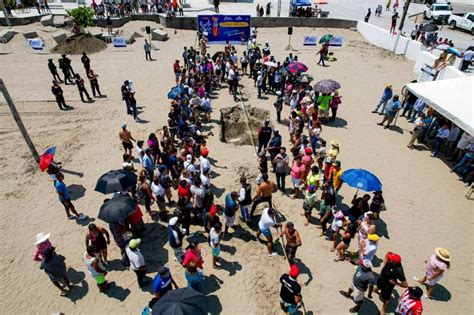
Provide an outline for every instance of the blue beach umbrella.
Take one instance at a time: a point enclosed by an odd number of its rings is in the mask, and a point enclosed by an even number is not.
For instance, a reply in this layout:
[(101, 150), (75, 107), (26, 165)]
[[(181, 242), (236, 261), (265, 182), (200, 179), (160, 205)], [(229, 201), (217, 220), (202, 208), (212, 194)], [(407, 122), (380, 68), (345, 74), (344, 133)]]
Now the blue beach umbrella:
[(382, 191), (382, 184), (378, 178), (375, 175), (368, 171), (363, 169), (350, 169), (345, 171), (344, 171), (341, 177), (342, 181), (350, 186), (367, 192), (376, 191)]
[(184, 93), (185, 92), (185, 88), (180, 85), (178, 85), (170, 89), (167, 95), (168, 99), (174, 99), (178, 96)]

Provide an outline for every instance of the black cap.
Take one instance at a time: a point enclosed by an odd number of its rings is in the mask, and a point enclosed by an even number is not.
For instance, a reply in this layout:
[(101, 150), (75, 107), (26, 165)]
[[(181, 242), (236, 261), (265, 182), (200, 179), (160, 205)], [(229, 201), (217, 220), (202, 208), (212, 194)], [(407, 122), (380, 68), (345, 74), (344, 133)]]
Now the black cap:
[(420, 287), (416, 286), (414, 287), (409, 287), (409, 295), (414, 298), (416, 299), (420, 299), (423, 295), (423, 291)]

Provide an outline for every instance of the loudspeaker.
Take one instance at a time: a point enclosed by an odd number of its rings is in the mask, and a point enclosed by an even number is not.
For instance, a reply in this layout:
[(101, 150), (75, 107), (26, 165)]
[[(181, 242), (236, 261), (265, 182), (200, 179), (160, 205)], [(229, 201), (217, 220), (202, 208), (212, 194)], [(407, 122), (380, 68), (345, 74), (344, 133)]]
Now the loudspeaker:
[(289, 28), (288, 26), (288, 35), (292, 35), (293, 29), (294, 28), (290, 26)]
[(150, 26), (146, 26), (146, 32), (147, 34), (151, 34), (151, 30)]

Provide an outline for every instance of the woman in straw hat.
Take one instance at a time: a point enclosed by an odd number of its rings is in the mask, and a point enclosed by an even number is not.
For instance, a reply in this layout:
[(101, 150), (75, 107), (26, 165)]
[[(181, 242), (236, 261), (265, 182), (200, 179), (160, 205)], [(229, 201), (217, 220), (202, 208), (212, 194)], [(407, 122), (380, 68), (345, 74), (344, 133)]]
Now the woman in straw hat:
[(428, 298), (433, 298), (432, 293), (436, 284), (441, 280), (445, 271), (450, 268), (450, 262), (451, 260), (450, 253), (447, 249), (440, 247), (436, 247), (435, 252), (425, 263), (425, 276), (420, 279), (414, 277), (414, 281), (415, 280), (422, 284), (426, 285), (428, 289)]
[(44, 260), (44, 252), (49, 248), (54, 248), (51, 242), (49, 241), (50, 233), (45, 234), (43, 233), (38, 233), (36, 237), (34, 254), (33, 255), (33, 260), (36, 261), (40, 262)]

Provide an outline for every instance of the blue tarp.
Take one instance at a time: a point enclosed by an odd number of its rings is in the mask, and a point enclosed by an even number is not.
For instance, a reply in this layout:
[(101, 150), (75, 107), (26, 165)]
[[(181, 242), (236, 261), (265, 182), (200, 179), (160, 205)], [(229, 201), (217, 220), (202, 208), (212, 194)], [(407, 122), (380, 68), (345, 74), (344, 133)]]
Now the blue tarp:
[(312, 1), (310, 0), (293, 0), (292, 5), (293, 6), (310, 6), (312, 5)]

